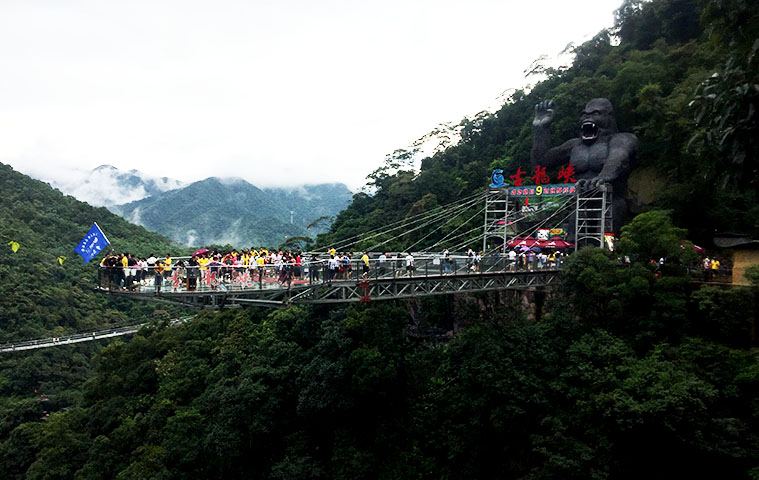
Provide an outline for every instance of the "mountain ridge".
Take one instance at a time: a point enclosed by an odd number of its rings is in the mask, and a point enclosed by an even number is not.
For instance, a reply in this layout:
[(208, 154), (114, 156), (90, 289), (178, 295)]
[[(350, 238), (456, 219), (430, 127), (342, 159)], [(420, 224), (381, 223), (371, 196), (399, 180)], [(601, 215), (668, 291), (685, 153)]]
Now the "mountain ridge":
[[(294, 236), (311, 236), (322, 231), (317, 229), (310, 231), (305, 227), (319, 216), (334, 216), (351, 202), (352, 194), (344, 184), (313, 185), (283, 189), (271, 188), (261, 189), (241, 178), (210, 177), (179, 189), (166, 192), (122, 205), (111, 206), (111, 210), (132, 222), (162, 233), (177, 242), (189, 246), (215, 244), (231, 244), (249, 247), (256, 246), (276, 246)], [(306, 197), (299, 194), (302, 188), (309, 189)]]
[(343, 183), (310, 184), (287, 187), (274, 187), (260, 188), (240, 177), (210, 177), (196, 182), (186, 183), (167, 177), (155, 177), (133, 169), (126, 172), (105, 163), (85, 174), (79, 172), (70, 177), (55, 179), (38, 178), (64, 193), (95, 206), (103, 206), (133, 223), (166, 235), (176, 242), (188, 246), (213, 244), (256, 245), (277, 246), (293, 236), (310, 237), (323, 232), (323, 228), (306, 229), (308, 224), (320, 217), (333, 217), (352, 202), (352, 193)]

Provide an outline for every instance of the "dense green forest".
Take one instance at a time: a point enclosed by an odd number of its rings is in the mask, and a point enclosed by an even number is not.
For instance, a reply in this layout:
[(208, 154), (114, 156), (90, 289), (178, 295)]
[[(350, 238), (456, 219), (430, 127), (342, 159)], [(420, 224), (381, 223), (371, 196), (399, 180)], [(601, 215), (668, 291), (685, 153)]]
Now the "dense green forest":
[[(757, 296), (753, 290), (707, 287), (693, 292), (675, 249), (671, 268), (658, 275), (644, 263), (623, 266), (600, 250), (586, 249), (571, 257), (564, 276), (565, 288), (549, 299), (542, 319), (529, 318), (518, 295), (500, 294), (447, 297), (345, 308), (246, 309), (219, 313), (204, 312), (185, 325), (170, 328), (157, 323), (129, 341), (115, 341), (96, 358), (95, 375), (83, 385), (75, 406), (41, 421), (27, 421), (7, 430), (0, 448), (0, 468), (11, 478), (276, 478), (280, 479), (333, 478), (639, 478), (643, 477), (746, 478), (757, 475), (759, 357), (749, 346)], [(623, 233), (623, 247), (630, 256), (659, 253), (685, 232), (672, 226), (665, 213), (641, 214)], [(442, 331), (457, 329), (451, 338), (409, 335), (410, 310), (414, 325)]]
[[(96, 208), (67, 196), (45, 184), (14, 171), (10, 166), (0, 165), (0, 245), (0, 343), (78, 332), (168, 318), (171, 312), (153, 306), (115, 299), (95, 293), (98, 258), (86, 266), (73, 250), (95, 221), (105, 231), (114, 249), (144, 255), (154, 252), (178, 251), (178, 247), (165, 238), (129, 223), (104, 208)], [(91, 359), (106, 343), (92, 342), (71, 348), (43, 350), (0, 356), (0, 434), (5, 446), (15, 444), (8, 437), (9, 433), (24, 422), (39, 422), (46, 412), (67, 409), (80, 397), (80, 385), (93, 374)], [(18, 244), (18, 250), (14, 252), (10, 245), (11, 241)], [(4, 475), (11, 471), (2, 466), (0, 470)]]
[[(147, 316), (156, 320), (131, 339), (87, 347), (67, 346), (36, 354), (16, 353), (0, 359), (0, 471), (9, 479), (259, 478), (264, 479), (457, 478), (759, 478), (759, 351), (755, 350), (759, 292), (756, 287), (726, 288), (693, 285), (684, 267), (694, 255), (680, 243), (687, 238), (707, 244), (716, 229), (758, 234), (756, 115), (759, 13), (748, 0), (624, 0), (615, 27), (576, 47), (573, 65), (561, 70), (542, 69), (547, 78), (528, 91), (517, 91), (500, 111), (463, 122), (463, 142), (424, 160), (418, 173), (403, 167), (403, 151), (371, 174), (372, 194), (359, 194), (318, 242), (327, 245), (472, 194), (483, 187), (493, 167), (505, 168), (507, 174), (528, 166), (534, 103), (551, 97), (557, 104), (554, 139), (576, 137), (576, 116), (589, 98), (605, 96), (613, 102), (621, 131), (634, 131), (641, 141), (640, 163), (630, 183), (638, 214), (622, 231), (618, 251), (634, 260), (627, 265), (601, 250), (585, 249), (570, 257), (562, 274), (562, 287), (547, 294), (539, 316), (524, 303), (540, 300), (506, 292), (450, 296), (340, 308), (324, 307), (200, 312), (190, 324), (168, 327), (168, 313), (89, 296), (90, 270), (55, 261), (74, 247), (94, 219), (127, 249), (165, 248), (165, 240), (63, 196), (3, 167), (3, 235), (22, 244), (17, 254), (0, 253), (3, 291), (25, 293), (1, 308), (3, 335), (96, 325), (112, 318)], [(394, 249), (424, 237), (422, 230), (389, 244)], [(646, 261), (662, 255), (669, 261), (659, 270)], [(39, 305), (45, 295), (57, 295), (49, 305)], [(56, 391), (43, 401), (38, 392)]]
[[(97, 271), (95, 267), (100, 257), (87, 266), (73, 250), (95, 222), (99, 224), (117, 252), (130, 252), (141, 256), (153, 253), (161, 255), (182, 250), (166, 238), (129, 223), (102, 207), (97, 208), (62, 194), (48, 185), (19, 173), (0, 163), (0, 198), (4, 207), (0, 211), (0, 283), (0, 342), (38, 337), (44, 334), (56, 335), (106, 326), (130, 324), (130, 317), (148, 314), (151, 310), (143, 309), (131, 302), (118, 301), (93, 293), (97, 282)], [(15, 241), (20, 246), (15, 253), (8, 244)], [(61, 264), (58, 257), (66, 257)]]

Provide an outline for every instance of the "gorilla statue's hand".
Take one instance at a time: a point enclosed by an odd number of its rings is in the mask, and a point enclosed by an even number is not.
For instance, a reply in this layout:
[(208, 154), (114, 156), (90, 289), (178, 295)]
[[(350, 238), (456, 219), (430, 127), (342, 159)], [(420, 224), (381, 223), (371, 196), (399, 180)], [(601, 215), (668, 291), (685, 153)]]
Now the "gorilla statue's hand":
[(591, 180), (587, 179), (579, 179), (575, 184), (576, 187), (578, 191), (583, 191), (589, 188), (590, 188)]
[(579, 191), (583, 191), (587, 189), (596, 188), (600, 187), (600, 185), (606, 183), (610, 183), (612, 180), (603, 176), (598, 176), (591, 179), (581, 179), (577, 181), (575, 185)]
[(590, 186), (595, 188), (600, 186), (605, 183), (610, 183), (611, 181), (612, 180), (604, 176), (598, 176), (590, 180)]
[(554, 118), (554, 103), (550, 100), (545, 101), (541, 101), (535, 105), (535, 116), (533, 122), (533, 127), (548, 127), (552, 122)]

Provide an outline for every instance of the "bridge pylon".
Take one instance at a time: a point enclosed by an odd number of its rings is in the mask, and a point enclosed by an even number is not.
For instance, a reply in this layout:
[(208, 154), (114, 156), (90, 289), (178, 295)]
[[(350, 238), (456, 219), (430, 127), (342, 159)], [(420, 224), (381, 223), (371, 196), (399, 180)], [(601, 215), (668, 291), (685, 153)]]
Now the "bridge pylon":
[(482, 252), (488, 251), (487, 243), (489, 238), (498, 238), (505, 247), (507, 240), (509, 220), (509, 201), (507, 188), (496, 188), (494, 189), (489, 189), (485, 201), (485, 217), (484, 222)]
[(613, 187), (609, 184), (602, 184), (597, 188), (581, 190), (562, 185), (492, 188), (486, 191), (482, 251), (492, 250), (494, 238), (498, 239), (498, 244), (505, 248), (513, 235), (520, 231), (534, 233), (534, 225), (540, 224), (541, 220), (553, 210), (548, 210), (546, 214), (540, 213), (540, 203), (535, 207), (519, 206), (519, 200), (534, 197), (562, 195), (570, 197), (560, 210), (568, 214), (555, 214), (557, 225), (547, 224), (542, 226), (564, 228), (569, 234), (569, 240), (574, 242), (575, 250), (582, 246), (590, 245), (605, 248), (605, 236), (613, 234)]
[(574, 226), (575, 234), (575, 250), (581, 246), (590, 245), (604, 248), (604, 236), (613, 232), (613, 187), (609, 184), (601, 184), (597, 190), (577, 192), (576, 199)]

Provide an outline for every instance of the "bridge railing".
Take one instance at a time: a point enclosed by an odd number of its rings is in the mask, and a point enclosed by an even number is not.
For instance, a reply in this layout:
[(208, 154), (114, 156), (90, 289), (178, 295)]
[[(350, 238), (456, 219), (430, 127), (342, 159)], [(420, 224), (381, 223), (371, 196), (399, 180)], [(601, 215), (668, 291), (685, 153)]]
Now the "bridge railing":
[(102, 290), (144, 292), (157, 292), (156, 283), (160, 284), (160, 292), (204, 292), (257, 289), (279, 289), (300, 285), (329, 284), (333, 282), (356, 282), (407, 277), (434, 277), (483, 273), (556, 270), (561, 268), (562, 259), (558, 258), (554, 261), (540, 261), (539, 256), (510, 258), (502, 255), (488, 255), (481, 258), (462, 254), (445, 255), (438, 253), (419, 252), (410, 256), (395, 256), (381, 259), (375, 254), (366, 262), (359, 258), (336, 262), (321, 257), (314, 260), (305, 260), (300, 264), (231, 265), (212, 263), (206, 266), (189, 266), (179, 259), (168, 268), (157, 272), (150, 268), (143, 270), (115, 267), (100, 267), (98, 271), (98, 284)]

